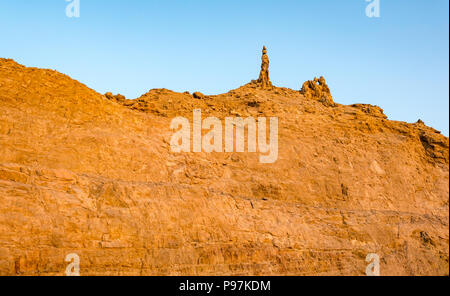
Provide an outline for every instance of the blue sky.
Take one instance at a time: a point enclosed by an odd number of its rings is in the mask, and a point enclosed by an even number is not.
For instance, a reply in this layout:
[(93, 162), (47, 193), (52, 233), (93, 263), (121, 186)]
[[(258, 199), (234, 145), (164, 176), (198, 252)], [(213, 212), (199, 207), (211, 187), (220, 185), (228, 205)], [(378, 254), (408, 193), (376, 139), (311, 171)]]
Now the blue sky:
[(271, 64), (271, 80), (275, 85), (299, 89), (304, 81), (323, 75), (329, 84), (336, 102), (344, 104), (367, 103), (381, 106), (390, 119), (413, 122), (419, 118), (449, 136), (449, 0), (380, 0), (381, 18), (368, 18), (365, 14), (366, 0), (325, 0), (303, 1), (234, 0), (220, 1), (186, 0), (182, 1), (162, 0), (80, 0), (80, 18), (68, 18), (65, 13), (67, 3), (63, 0), (0, 0), (0, 57), (12, 58), (24, 65), (58, 70), (102, 93), (109, 91), (135, 98), (153, 88), (167, 88), (177, 91), (199, 91), (209, 94), (218, 94), (240, 86), (258, 77), (260, 63), (260, 52), (263, 45), (268, 47)]

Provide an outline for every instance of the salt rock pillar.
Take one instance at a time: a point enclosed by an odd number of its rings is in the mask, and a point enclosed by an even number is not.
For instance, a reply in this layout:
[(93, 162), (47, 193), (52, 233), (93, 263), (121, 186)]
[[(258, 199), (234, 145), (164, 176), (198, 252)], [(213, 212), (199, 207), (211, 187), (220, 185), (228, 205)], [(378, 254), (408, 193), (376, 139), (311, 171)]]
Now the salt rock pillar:
[(264, 45), (262, 52), (262, 59), (261, 70), (259, 78), (257, 82), (257, 83), (261, 85), (261, 88), (265, 89), (269, 89), (272, 88), (272, 84), (269, 77), (269, 60), (266, 47)]

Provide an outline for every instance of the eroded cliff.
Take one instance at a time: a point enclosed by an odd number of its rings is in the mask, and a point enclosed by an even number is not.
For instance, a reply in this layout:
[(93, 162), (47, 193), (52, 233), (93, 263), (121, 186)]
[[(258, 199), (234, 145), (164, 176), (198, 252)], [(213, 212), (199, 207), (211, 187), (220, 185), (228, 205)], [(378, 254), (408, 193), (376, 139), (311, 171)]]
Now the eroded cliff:
[[(449, 140), (421, 122), (413, 124), (388, 120), (379, 107), (359, 104), (346, 106), (307, 96), (298, 91), (278, 87), (262, 88), (254, 82), (225, 94), (195, 98), (188, 93), (177, 93), (163, 89), (152, 90), (138, 99), (130, 100), (110, 94), (104, 96), (56, 71), (23, 67), (11, 60), (0, 59), (0, 275), (64, 275), (66, 267), (65, 256), (72, 252), (80, 255), (82, 275), (365, 275), (367, 253), (376, 253), (381, 256), (381, 275), (448, 275), (449, 229)], [(215, 116), (222, 119), (228, 116), (279, 117), (279, 158), (274, 164), (261, 164), (256, 153), (173, 153), (170, 148), (170, 120), (178, 115), (192, 119), (193, 109), (201, 109), (204, 116)]]

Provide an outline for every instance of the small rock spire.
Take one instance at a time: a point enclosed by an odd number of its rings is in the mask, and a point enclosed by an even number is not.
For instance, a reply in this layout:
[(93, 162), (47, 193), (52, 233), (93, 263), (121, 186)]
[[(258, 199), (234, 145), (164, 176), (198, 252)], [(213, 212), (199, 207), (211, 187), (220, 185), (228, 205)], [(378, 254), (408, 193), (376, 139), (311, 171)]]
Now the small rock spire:
[(259, 78), (256, 82), (261, 85), (261, 88), (265, 89), (272, 88), (272, 84), (269, 77), (269, 60), (266, 47), (264, 45), (262, 52), (262, 59), (261, 70)]

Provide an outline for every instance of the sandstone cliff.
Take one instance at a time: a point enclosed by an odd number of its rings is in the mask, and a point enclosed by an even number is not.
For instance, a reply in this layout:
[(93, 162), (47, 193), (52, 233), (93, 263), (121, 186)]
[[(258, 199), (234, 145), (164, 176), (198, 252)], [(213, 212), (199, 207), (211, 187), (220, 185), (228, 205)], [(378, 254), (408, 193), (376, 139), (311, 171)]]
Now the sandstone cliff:
[[(225, 94), (196, 98), (188, 93), (177, 93), (163, 89), (152, 90), (136, 100), (127, 100), (121, 96), (102, 95), (56, 71), (23, 67), (11, 60), (0, 59), (0, 275), (64, 275), (66, 254), (76, 253), (81, 257), (81, 275), (365, 275), (367, 253), (376, 253), (381, 256), (381, 275), (447, 275), (449, 270), (449, 139), (421, 122), (411, 124), (387, 120), (379, 107), (360, 104), (349, 106), (330, 104), (290, 89), (275, 87), (263, 90), (253, 82)], [(275, 164), (260, 164), (255, 153), (172, 153), (169, 144), (172, 133), (170, 122), (176, 115), (191, 118), (194, 108), (200, 108), (205, 116), (216, 116), (222, 119), (227, 116), (277, 116), (279, 120), (279, 158)]]

